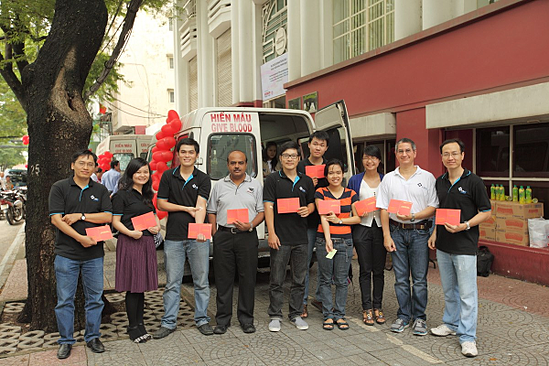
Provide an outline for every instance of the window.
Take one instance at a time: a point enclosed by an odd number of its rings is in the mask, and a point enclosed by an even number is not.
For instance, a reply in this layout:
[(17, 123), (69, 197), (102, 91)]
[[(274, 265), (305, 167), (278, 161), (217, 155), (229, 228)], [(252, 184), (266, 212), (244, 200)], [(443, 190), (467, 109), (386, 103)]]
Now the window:
[(286, 100), (285, 96), (282, 96), (275, 99), (272, 99), (268, 101), (263, 102), (263, 107), (266, 108), (286, 108)]
[(170, 17), (169, 19), (168, 17), (168, 21), (169, 31), (173, 31), (174, 23), (174, 22), (173, 18)]
[(190, 111), (194, 110), (198, 108), (198, 70), (197, 57), (195, 56), (189, 61), (188, 66), (188, 87), (189, 109)]
[(281, 28), (286, 29), (287, 23), (287, 0), (270, 0), (263, 5), (262, 10), (263, 38), (263, 64), (275, 58), (277, 55), (275, 51), (275, 42), (277, 31)]
[(231, 29), (228, 29), (215, 40), (216, 52), (217, 96), (217, 106), (228, 106), (232, 105), (232, 75), (231, 42)]
[(395, 155), (394, 150), (396, 141), (394, 140), (370, 141), (363, 143), (354, 144), (356, 170), (358, 172), (363, 172), (364, 168), (362, 164), (362, 159), (364, 148), (369, 145), (373, 145), (377, 146), (380, 150), (382, 155), (382, 159), (379, 166), (380, 173), (386, 174), (396, 169), (395, 162)]
[(124, 172), (126, 168), (130, 161), (134, 158), (134, 154), (132, 153), (116, 153), (114, 154), (113, 155), (113, 160), (116, 160), (120, 162), (120, 170)]
[(549, 123), (540, 123), (542, 124), (515, 126), (513, 130), (513, 139), (514, 143), (513, 156), (513, 177), (549, 177)]
[(174, 69), (174, 57), (170, 55), (169, 57), (168, 55), (168, 61), (169, 69)]
[(227, 160), (228, 156), (232, 151), (237, 150), (243, 151), (247, 157), (247, 173), (252, 177), (257, 177), (257, 159), (256, 142), (254, 136), (250, 134), (234, 134), (213, 134), (209, 136), (207, 155), (207, 172), (212, 179), (216, 180), (224, 178), (228, 175)]
[(394, 41), (394, 0), (333, 0), (333, 34), (334, 64), (359, 55)]
[(175, 93), (173, 89), (168, 89), (168, 97), (169, 103), (175, 103)]

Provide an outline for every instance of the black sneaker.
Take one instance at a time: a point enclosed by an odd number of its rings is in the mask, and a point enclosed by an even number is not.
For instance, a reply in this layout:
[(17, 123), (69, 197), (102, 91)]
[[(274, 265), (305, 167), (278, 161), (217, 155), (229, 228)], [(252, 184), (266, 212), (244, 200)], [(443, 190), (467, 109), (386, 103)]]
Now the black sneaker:
[(251, 323), (247, 324), (241, 324), (241, 327), (244, 333), (252, 333), (256, 332), (256, 330), (255, 326)]
[(153, 334), (153, 338), (155, 339), (159, 339), (163, 338), (167, 336), (175, 331), (175, 329), (170, 329), (163, 326), (162, 326)]
[(204, 324), (198, 327), (198, 329), (202, 334), (207, 336), (215, 334), (211, 326), (207, 323)]
[(213, 331), (214, 334), (225, 334), (228, 328), (228, 325), (216, 325), (215, 329)]

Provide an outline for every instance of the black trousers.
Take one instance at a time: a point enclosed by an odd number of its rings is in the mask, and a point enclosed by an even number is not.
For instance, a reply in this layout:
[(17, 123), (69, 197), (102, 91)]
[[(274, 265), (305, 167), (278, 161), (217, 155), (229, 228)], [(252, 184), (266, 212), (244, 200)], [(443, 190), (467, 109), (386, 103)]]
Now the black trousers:
[[(362, 302), (362, 309), (366, 310), (374, 308), (381, 309), (384, 284), (384, 269), (386, 257), (386, 250), (383, 243), (383, 233), (381, 227), (378, 227), (374, 219), (371, 227), (364, 226), (359, 224), (353, 227), (353, 241), (358, 257), (360, 268), (360, 272), (359, 281), (361, 290)], [(372, 294), (372, 278), (373, 280), (373, 297)]]
[(238, 273), (239, 283), (239, 289), (237, 315), (240, 324), (248, 324), (253, 323), (254, 302), (258, 256), (258, 240), (256, 231), (233, 234), (227, 231), (217, 231), (214, 236), (213, 259), (215, 281), (217, 289), (217, 295), (216, 300), (217, 306), (216, 321), (218, 325), (230, 325), (232, 314), (233, 289), (234, 285), (235, 273)]

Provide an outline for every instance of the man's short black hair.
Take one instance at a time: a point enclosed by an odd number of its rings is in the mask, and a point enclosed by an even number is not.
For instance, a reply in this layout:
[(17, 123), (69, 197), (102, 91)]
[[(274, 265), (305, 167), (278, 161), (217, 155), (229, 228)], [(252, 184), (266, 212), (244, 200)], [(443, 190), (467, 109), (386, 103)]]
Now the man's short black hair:
[(88, 149), (82, 149), (84, 150), (79, 150), (74, 153), (71, 158), (71, 163), (75, 163), (78, 158), (82, 156), (92, 156), (93, 159), (95, 164), (97, 164), (97, 156), (93, 152)]
[(314, 137), (315, 138), (319, 140), (326, 141), (326, 145), (329, 146), (329, 136), (327, 132), (323, 131), (316, 131), (310, 136), (309, 141), (309, 143), (311, 143)]
[(193, 146), (197, 154), (199, 154), (199, 145), (196, 140), (195, 140), (192, 138), (183, 138), (178, 141), (175, 150), (176, 154), (179, 153), (181, 145), (188, 145)]
[(281, 156), (286, 150), (291, 149), (295, 149), (299, 156), (299, 146), (296, 142), (292, 141), (288, 141), (284, 143), (283, 143), (280, 149), (279, 156)]
[(110, 165), (111, 169), (115, 169), (115, 167), (119, 165), (119, 161), (115, 160), (112, 160), (110, 163)]
[(454, 139), (448, 139), (443, 142), (440, 146), (440, 151), (442, 155), (442, 150), (445, 145), (452, 143), (456, 143), (458, 144), (460, 148), (460, 152), (463, 153), (465, 148), (465, 145), (461, 139), (457, 138), (452, 138)]
[(229, 163), (229, 158), (231, 154), (235, 152), (239, 152), (243, 154), (245, 157), (245, 161), (247, 164), (248, 160), (247, 162), (247, 157), (245, 153), (243, 151), (239, 150), (232, 150), (227, 156), (227, 163)]

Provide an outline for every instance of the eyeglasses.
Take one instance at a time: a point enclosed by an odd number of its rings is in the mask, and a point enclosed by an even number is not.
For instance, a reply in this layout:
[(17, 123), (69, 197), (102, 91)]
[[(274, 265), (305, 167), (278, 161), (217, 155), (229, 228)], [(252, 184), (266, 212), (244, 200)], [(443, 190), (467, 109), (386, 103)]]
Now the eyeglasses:
[(296, 154), (281, 154), (282, 158), (287, 159), (297, 159), (298, 157), (298, 155)]
[(96, 165), (95, 163), (89, 162), (87, 163), (83, 161), (79, 161), (74, 164), (81, 168), (86, 167), (90, 168), (94, 168)]
[(446, 153), (442, 154), (442, 157), (445, 159), (449, 159), (451, 157), (455, 159), (459, 158), (461, 155), (461, 153), (455, 152), (451, 153)]

